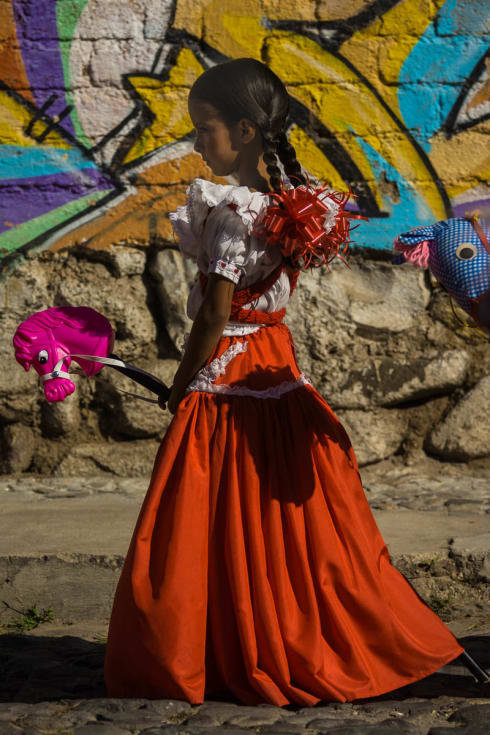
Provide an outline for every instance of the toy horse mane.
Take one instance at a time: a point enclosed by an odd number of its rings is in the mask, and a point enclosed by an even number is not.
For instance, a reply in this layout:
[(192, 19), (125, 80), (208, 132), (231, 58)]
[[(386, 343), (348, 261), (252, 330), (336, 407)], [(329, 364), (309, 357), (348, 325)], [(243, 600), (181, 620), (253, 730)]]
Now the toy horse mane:
[(416, 267), (428, 268), (430, 254), (430, 248), (431, 240), (427, 239), (421, 241), (415, 246), (403, 243), (398, 237), (394, 243), (394, 251), (403, 253), (404, 259)]

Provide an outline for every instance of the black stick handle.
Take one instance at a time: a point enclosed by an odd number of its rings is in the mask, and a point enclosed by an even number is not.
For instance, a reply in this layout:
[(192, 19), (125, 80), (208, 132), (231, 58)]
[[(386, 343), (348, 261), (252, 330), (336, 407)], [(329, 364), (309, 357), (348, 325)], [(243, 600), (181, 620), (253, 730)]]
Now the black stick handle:
[(480, 683), (490, 683), (490, 678), (489, 673), (485, 670), (465, 651), (460, 657), (462, 663), (466, 666), (476, 679)]
[[(160, 397), (163, 401), (167, 401), (170, 394), (170, 390), (160, 379), (144, 370), (129, 363), (124, 363), (124, 367), (117, 365), (112, 365), (112, 367), (146, 388)], [(112, 354), (108, 357), (115, 359), (120, 360), (119, 356)]]

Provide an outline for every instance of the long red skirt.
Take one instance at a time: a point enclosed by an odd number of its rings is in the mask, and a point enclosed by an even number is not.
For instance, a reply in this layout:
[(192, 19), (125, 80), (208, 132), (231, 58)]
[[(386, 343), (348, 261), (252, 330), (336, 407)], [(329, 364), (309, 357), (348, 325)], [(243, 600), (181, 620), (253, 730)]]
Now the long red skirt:
[[(215, 366), (212, 392), (192, 391), (182, 400), (157, 453), (151, 482), (139, 516), (115, 596), (107, 647), (105, 672), (108, 694), (115, 697), (175, 698), (198, 704), (214, 696), (229, 696), (249, 705), (266, 702), (281, 706), (293, 702), (307, 707), (322, 701), (350, 701), (382, 694), (431, 674), (464, 652), (453, 635), (393, 566), (363, 491), (355, 457), (347, 434), (324, 399), (310, 384), (302, 385), (289, 329), (281, 323), (242, 337), (222, 337), (208, 363)], [(240, 351), (225, 366), (216, 360), (238, 342)]]

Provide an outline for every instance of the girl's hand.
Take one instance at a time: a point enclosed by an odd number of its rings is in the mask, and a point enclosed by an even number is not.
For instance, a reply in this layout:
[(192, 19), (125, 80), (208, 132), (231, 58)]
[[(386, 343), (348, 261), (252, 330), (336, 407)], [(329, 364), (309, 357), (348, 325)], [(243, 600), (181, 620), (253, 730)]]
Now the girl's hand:
[(158, 397), (158, 405), (162, 410), (166, 410), (167, 406), (167, 403), (168, 399), (164, 399), (160, 394)]
[(183, 399), (184, 395), (182, 392), (176, 390), (176, 389), (173, 385), (171, 391), (167, 404), (167, 409), (173, 414), (175, 414), (179, 405), (180, 401)]
[(159, 398), (158, 406), (164, 410), (167, 409), (173, 414), (175, 414), (179, 404), (185, 395), (185, 391), (183, 392), (179, 390), (173, 385), (170, 390), (170, 394), (167, 400), (163, 400), (162, 398)]

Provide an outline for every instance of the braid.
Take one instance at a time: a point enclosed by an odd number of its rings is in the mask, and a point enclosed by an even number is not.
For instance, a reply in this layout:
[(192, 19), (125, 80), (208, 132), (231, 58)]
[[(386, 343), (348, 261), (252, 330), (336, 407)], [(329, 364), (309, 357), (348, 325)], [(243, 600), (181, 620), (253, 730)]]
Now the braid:
[[(296, 152), (293, 146), (289, 142), (283, 129), (276, 138), (274, 146), (274, 157), (277, 162), (277, 156), (283, 165), (287, 177), (290, 178), (292, 186), (295, 187), (306, 183), (301, 167), (296, 157)], [(290, 269), (291, 273), (295, 274), (296, 279), (301, 268), (298, 264), (294, 264), (289, 256), (284, 256), (283, 260)], [(277, 189), (271, 177), (271, 183), (276, 191)], [(264, 153), (264, 160), (267, 164), (266, 158)], [(267, 168), (270, 176), (269, 165)], [(278, 169), (277, 164), (274, 168)]]
[(277, 153), (283, 165), (286, 175), (292, 180), (291, 184), (295, 187), (301, 184), (306, 184), (306, 180), (304, 176), (300, 165), (296, 157), (296, 152), (293, 146), (289, 142), (285, 132), (282, 131), (278, 139), (277, 146)]
[(277, 144), (276, 140), (273, 140), (271, 134), (263, 134), (263, 159), (267, 167), (267, 172), (270, 178), (271, 185), (274, 191), (279, 192), (281, 188), (282, 178), (280, 169), (278, 165), (277, 150)]

